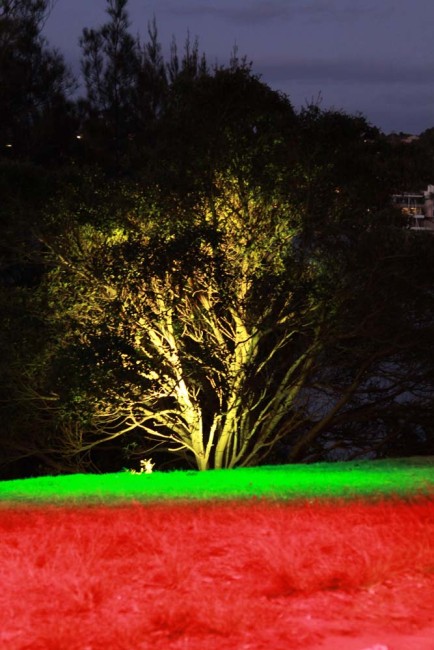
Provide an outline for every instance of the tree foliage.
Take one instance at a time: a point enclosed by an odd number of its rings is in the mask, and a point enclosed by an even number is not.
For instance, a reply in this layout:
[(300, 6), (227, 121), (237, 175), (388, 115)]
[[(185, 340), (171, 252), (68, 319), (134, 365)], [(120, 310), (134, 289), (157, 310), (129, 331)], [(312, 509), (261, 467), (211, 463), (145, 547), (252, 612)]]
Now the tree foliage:
[(7, 153), (7, 148), (11, 148), (10, 156), (19, 157), (30, 157), (37, 159), (51, 160), (63, 154), (70, 145), (73, 128), (73, 118), (68, 97), (75, 86), (75, 82), (60, 53), (49, 47), (41, 32), (50, 11), (50, 3), (46, 0), (0, 0), (0, 85), (2, 89), (0, 101), (0, 144), (3, 154)]
[(87, 118), (87, 128), (99, 144), (106, 142), (104, 148), (107, 152), (107, 139), (110, 144), (109, 149), (114, 157), (116, 166), (120, 165), (120, 157), (124, 152), (128, 136), (134, 129), (133, 119), (135, 98), (140, 61), (137, 43), (128, 30), (129, 21), (126, 9), (127, 0), (108, 0), (107, 5), (108, 22), (98, 29), (84, 29), (80, 42), (83, 51), (82, 71), (86, 86), (86, 99), (84, 106)]

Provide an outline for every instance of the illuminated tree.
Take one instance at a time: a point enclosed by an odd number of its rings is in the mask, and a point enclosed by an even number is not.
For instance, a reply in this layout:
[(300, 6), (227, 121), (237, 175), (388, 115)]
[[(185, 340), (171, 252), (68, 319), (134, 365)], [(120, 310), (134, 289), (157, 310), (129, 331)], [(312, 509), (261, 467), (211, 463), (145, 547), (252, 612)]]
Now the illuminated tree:
[(291, 229), (291, 210), (282, 197), (262, 195), (261, 190), (240, 179), (218, 176), (212, 195), (204, 196), (187, 213), (175, 201), (158, 207), (158, 196), (125, 215), (125, 221), (106, 231), (75, 223), (66, 234), (50, 245), (58, 265), (51, 275), (49, 288), (50, 300), (56, 303), (55, 318), (70, 319), (70, 331), (79, 330), (78, 340), (71, 334), (72, 349), (86, 351), (92, 377), (89, 387), (92, 426), (106, 438), (138, 427), (148, 436), (167, 441), (173, 449), (192, 458), (200, 469), (227, 467), (255, 462), (302, 417), (297, 401), (320, 348), (322, 331), (327, 320), (320, 305), (305, 291), (308, 283), (315, 283), (315, 267), (300, 269), (294, 264), (295, 230)]

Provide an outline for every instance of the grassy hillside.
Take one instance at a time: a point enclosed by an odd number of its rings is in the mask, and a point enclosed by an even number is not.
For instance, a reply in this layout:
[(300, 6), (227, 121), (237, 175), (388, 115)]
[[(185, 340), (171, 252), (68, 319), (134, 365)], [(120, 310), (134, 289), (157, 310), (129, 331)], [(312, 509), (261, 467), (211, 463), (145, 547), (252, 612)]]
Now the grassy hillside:
[(202, 472), (192, 471), (154, 472), (150, 474), (133, 474), (127, 471), (113, 474), (80, 474), (0, 482), (0, 502), (87, 502), (100, 503), (118, 501), (143, 501), (169, 499), (205, 500), (210, 499), (257, 498), (285, 499), (327, 497), (368, 497), (394, 495), (405, 496), (434, 492), (434, 465), (431, 457), (415, 457), (406, 459), (395, 459), (302, 465), (271, 466)]

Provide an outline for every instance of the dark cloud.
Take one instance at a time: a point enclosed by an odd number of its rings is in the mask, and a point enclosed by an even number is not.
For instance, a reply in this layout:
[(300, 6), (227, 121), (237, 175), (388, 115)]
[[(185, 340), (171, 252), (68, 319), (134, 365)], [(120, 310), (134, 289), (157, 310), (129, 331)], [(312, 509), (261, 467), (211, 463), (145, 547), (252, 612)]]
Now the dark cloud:
[(181, 16), (201, 17), (208, 16), (221, 19), (235, 23), (248, 24), (265, 22), (279, 18), (285, 18), (291, 15), (292, 11), (292, 5), (278, 0), (258, 0), (244, 5), (239, 0), (236, 4), (217, 2), (196, 2), (186, 3), (181, 6), (177, 3), (173, 2), (169, 5), (170, 12), (174, 15)]
[(352, 19), (367, 15), (380, 17), (394, 9), (389, 0), (383, 0), (383, 4), (379, 7), (377, 2), (367, 0), (363, 3), (345, 0), (292, 0), (238, 0), (234, 2), (228, 0), (224, 2), (218, 1), (203, 2), (193, 0), (182, 5), (176, 2), (168, 2), (168, 8), (173, 15), (198, 17), (209, 16), (240, 24), (258, 24), (271, 21), (303, 17), (312, 20), (318, 20), (331, 18), (339, 20)]
[(432, 85), (432, 66), (429, 62), (424, 65), (407, 65), (376, 61), (342, 60), (323, 60), (307, 59), (303, 60), (283, 60), (275, 63), (255, 60), (255, 67), (269, 82), (299, 81), (322, 82), (346, 84), (367, 84), (374, 85), (381, 84)]
[(238, 23), (254, 23), (271, 20), (276, 18), (287, 17), (292, 12), (289, 5), (278, 0), (258, 0), (255, 2), (250, 2), (249, 5), (243, 5), (242, 1), (235, 4), (207, 2), (194, 2), (180, 6), (172, 2), (170, 8), (175, 15), (202, 17), (206, 15)]

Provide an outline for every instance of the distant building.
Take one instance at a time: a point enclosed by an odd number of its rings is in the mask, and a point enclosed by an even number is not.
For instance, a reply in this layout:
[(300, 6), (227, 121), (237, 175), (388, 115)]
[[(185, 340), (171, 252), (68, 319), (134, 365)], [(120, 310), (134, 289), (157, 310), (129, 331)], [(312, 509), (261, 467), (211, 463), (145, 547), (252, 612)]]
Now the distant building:
[(401, 194), (396, 194), (392, 196), (392, 203), (397, 207), (401, 209), (402, 213), (408, 217), (409, 228), (412, 230), (422, 230), (434, 232), (434, 185), (429, 185), (425, 191), (415, 192), (405, 192)]

